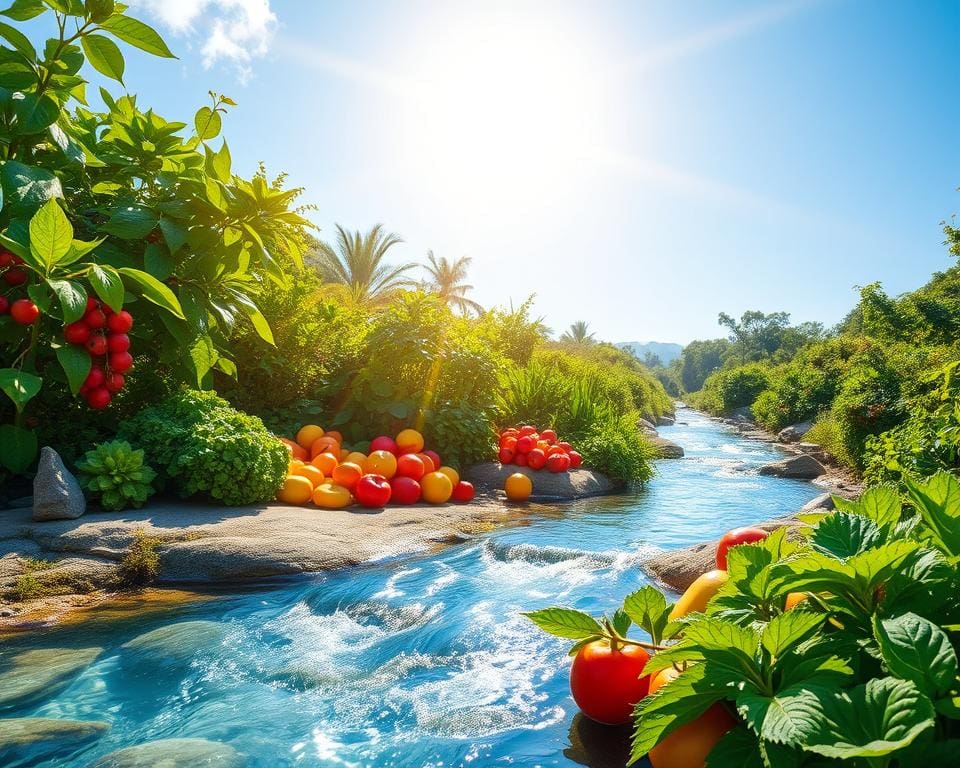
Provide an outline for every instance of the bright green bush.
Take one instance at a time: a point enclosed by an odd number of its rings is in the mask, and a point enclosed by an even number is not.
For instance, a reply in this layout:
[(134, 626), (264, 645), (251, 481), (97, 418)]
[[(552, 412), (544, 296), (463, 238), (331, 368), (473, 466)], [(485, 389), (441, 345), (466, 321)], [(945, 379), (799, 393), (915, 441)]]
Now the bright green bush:
[(154, 492), (152, 482), (156, 477), (156, 472), (144, 462), (144, 450), (133, 450), (128, 442), (117, 440), (101, 444), (86, 453), (76, 466), (80, 473), (79, 479), (83, 488), (96, 498), (104, 509), (116, 511), (131, 507), (140, 508)]
[(595, 469), (618, 481), (631, 482), (645, 482), (653, 476), (653, 466), (652, 461), (655, 457), (655, 452), (637, 428), (635, 415), (631, 414), (614, 419), (596, 422), (584, 437), (578, 438), (575, 446), (582, 456), (586, 467)]
[(160, 471), (162, 480), (174, 486), (182, 497), (199, 494), (228, 505), (239, 505), (271, 500), (282, 483), (287, 472), (288, 456), (286, 448), (266, 429), (259, 418), (239, 412), (214, 393), (186, 390), (169, 397), (157, 405), (147, 407), (120, 428), (120, 437), (144, 449), (148, 461)]
[(705, 381), (703, 389), (692, 397), (691, 401), (697, 406), (717, 415), (728, 414), (738, 408), (752, 405), (760, 393), (767, 388), (769, 381), (769, 370), (764, 364), (754, 363), (711, 374)]

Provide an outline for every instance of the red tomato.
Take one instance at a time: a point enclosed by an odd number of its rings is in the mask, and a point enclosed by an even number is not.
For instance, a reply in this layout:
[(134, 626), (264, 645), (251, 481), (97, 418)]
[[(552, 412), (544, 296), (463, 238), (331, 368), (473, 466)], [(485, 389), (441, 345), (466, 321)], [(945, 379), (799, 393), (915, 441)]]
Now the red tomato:
[(514, 464), (518, 466), (524, 467), (528, 466), (528, 455), (523, 453), (517, 453), (514, 460)]
[(86, 394), (86, 400), (90, 408), (96, 410), (101, 410), (106, 408), (109, 404), (112, 398), (111, 394), (107, 388), (102, 386), (91, 390)]
[(103, 311), (98, 308), (95, 308), (86, 312), (83, 318), (83, 322), (91, 329), (96, 329), (105, 327), (107, 320), (106, 316)]
[(557, 473), (567, 472), (570, 468), (571, 464), (570, 458), (567, 454), (560, 453), (548, 457), (546, 461), (546, 467), (550, 472)]
[(557, 433), (552, 429), (548, 429), (540, 431), (540, 438), (547, 441), (549, 443), (553, 443), (557, 441)]
[(101, 368), (92, 366), (86, 378), (83, 383), (83, 386), (88, 390), (96, 389), (104, 385), (105, 381), (105, 373)]
[(40, 310), (34, 302), (28, 299), (20, 299), (12, 303), (10, 310), (10, 314), (12, 318), (17, 324), (24, 325), (31, 325), (39, 318)]
[(516, 444), (516, 450), (518, 454), (526, 454), (536, 447), (536, 441), (530, 434), (519, 438)]
[(716, 557), (717, 568), (721, 570), (727, 570), (727, 552), (731, 547), (743, 544), (756, 542), (767, 538), (768, 533), (761, 529), (753, 527), (744, 527), (729, 531), (721, 538), (717, 546)]
[(568, 453), (573, 449), (572, 445), (569, 442), (563, 441), (557, 443), (558, 446)]
[(426, 450), (422, 452), (422, 453), (429, 457), (433, 462), (434, 466), (434, 470), (438, 470), (442, 465), (441, 459), (440, 455), (436, 452), (432, 450)]
[(649, 676), (642, 676), (643, 670), (650, 656), (643, 648), (633, 645), (625, 645), (613, 651), (607, 640), (599, 640), (586, 644), (577, 654), (570, 670), (570, 685), (573, 698), (583, 713), (597, 722), (614, 725), (630, 723), (634, 705), (647, 695), (649, 686)]
[(501, 448), (498, 454), (499, 461), (503, 464), (508, 464), (513, 463), (516, 457), (516, 452), (510, 448)]
[(554, 455), (562, 454), (566, 454), (567, 452), (566, 450), (558, 445), (554, 445), (549, 448), (546, 453), (548, 457)]
[(529, 425), (524, 425), (519, 430), (519, 436), (525, 436), (532, 435), (536, 433), (536, 428)]
[(452, 499), (457, 502), (464, 503), (471, 501), (475, 495), (475, 490), (473, 484), (467, 481), (460, 481), (454, 488), (452, 494)]
[(500, 433), (502, 437), (519, 437), (519, 431), (515, 428), (507, 428)]
[(116, 394), (123, 388), (125, 381), (125, 377), (121, 374), (113, 372), (106, 376), (105, 385), (109, 392)]
[(536, 470), (542, 469), (545, 465), (547, 461), (547, 457), (543, 450), (539, 448), (533, 448), (527, 455), (527, 463), (530, 468)]
[(505, 448), (514, 449), (518, 441), (518, 437), (511, 435), (505, 435), (500, 437), (499, 444), (500, 448)]
[(395, 476), (390, 482), (392, 494), (391, 501), (397, 504), (415, 504), (420, 500), (421, 492), (421, 487), (419, 483), (412, 478), (403, 476)]
[(571, 450), (568, 455), (570, 459), (570, 469), (577, 469), (581, 467), (582, 463), (582, 457), (580, 453), (574, 450)]
[(397, 458), (397, 476), (413, 478), (411, 479), (418, 481), (424, 476), (426, 469), (424, 462), (420, 457), (412, 453), (406, 453)]
[(398, 447), (394, 439), (388, 436), (380, 435), (370, 442), (369, 454), (379, 450), (387, 451), (395, 455), (399, 453)]
[(362, 506), (372, 508), (382, 508), (389, 502), (392, 492), (391, 485), (384, 476), (377, 474), (367, 474), (362, 476), (357, 483), (353, 492), (357, 500)]

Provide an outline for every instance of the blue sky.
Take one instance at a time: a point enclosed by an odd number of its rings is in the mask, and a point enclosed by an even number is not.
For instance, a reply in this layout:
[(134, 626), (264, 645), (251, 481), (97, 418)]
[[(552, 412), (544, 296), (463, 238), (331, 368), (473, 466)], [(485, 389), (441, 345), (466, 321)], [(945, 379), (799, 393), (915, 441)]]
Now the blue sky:
[(338, 222), (355, 229), (381, 222), (405, 239), (394, 259), (422, 261), (428, 248), (448, 257), (471, 255), (476, 299), (487, 306), (536, 295), (536, 309), (555, 330), (585, 318), (601, 339), (681, 341), (718, 336), (717, 312), (788, 310), (795, 321), (841, 319), (857, 299), (854, 286), (880, 280), (891, 294), (913, 289), (951, 263), (938, 222), (960, 209), (960, 102), (958, 98), (960, 4), (953, 1), (817, 0), (786, 2), (534, 2), (215, 0), (133, 0), (136, 13), (163, 32), (180, 61), (159, 60), (130, 51), (126, 86), (171, 120), (189, 118), (214, 88), (239, 102), (224, 127), (237, 170), (249, 174), (260, 160), (304, 187), (323, 237)]

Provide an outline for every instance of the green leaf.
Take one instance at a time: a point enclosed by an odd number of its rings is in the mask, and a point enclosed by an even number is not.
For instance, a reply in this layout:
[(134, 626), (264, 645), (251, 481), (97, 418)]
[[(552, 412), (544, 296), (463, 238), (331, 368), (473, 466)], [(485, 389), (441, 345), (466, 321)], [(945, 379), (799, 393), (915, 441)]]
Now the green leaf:
[(867, 490), (855, 501), (848, 500), (841, 497), (834, 497), (834, 503), (838, 511), (864, 516), (873, 521), (881, 528), (896, 524), (900, 520), (902, 507), (899, 495), (895, 489), (888, 486), (877, 486)]
[(107, 265), (92, 264), (88, 272), (87, 277), (96, 295), (117, 313), (122, 309), (125, 297), (125, 291), (123, 283), (118, 273), (114, 268)]
[(4, 162), (0, 177), (3, 189), (5, 206), (4, 213), (23, 212), (30, 215), (41, 205), (52, 198), (63, 197), (63, 191), (59, 178), (47, 169), (26, 165), (16, 161), (9, 160)]
[(121, 51), (112, 40), (102, 35), (89, 34), (81, 37), (81, 45), (90, 63), (95, 70), (108, 77), (122, 83), (125, 63)]
[[(248, 298), (235, 293), (242, 311), (247, 315), (258, 334), (262, 339), (272, 345), (275, 345), (274, 338), (268, 322), (257, 306)], [(405, 418), (408, 414), (409, 410), (404, 403), (407, 412), (402, 415), (393, 414), (398, 418)]]
[(43, 13), (47, 9), (41, 0), (14, 0), (11, 6), (0, 13), (9, 18), (19, 21), (27, 21)]
[(942, 470), (923, 483), (919, 483), (908, 478), (904, 479), (908, 493), (925, 525), (929, 528), (945, 551), (955, 557), (960, 555), (960, 481), (950, 473)]
[(39, 376), (12, 368), (0, 369), (0, 388), (13, 402), (18, 412), (22, 411), (26, 404), (39, 393), (42, 385), (42, 380)]
[(35, 432), (10, 424), (2, 424), (0, 428), (0, 464), (16, 474), (22, 473), (28, 469), (36, 457), (38, 450), (37, 438)]
[(89, 354), (84, 348), (73, 345), (66, 344), (56, 348), (55, 352), (59, 362), (65, 373), (72, 394), (76, 397), (92, 366), (92, 360)]
[(173, 272), (175, 264), (173, 258), (167, 253), (165, 248), (160, 243), (148, 243), (144, 251), (144, 269), (159, 280), (166, 280)]
[(946, 633), (934, 623), (913, 613), (908, 613), (897, 617), (883, 620), (873, 617), (874, 634), (879, 644), (884, 663), (894, 676), (911, 681), (924, 693), (932, 699), (939, 698), (947, 693), (953, 686), (958, 674), (958, 662), (956, 653)]
[(221, 149), (216, 152), (213, 156), (213, 169), (218, 179), (227, 184), (231, 178), (231, 157), (226, 140), (224, 140)]
[(222, 184), (212, 177), (207, 176), (204, 181), (205, 191), (208, 202), (220, 211), (225, 213), (227, 209), (227, 201)]
[(84, 314), (86, 309), (87, 295), (82, 285), (73, 281), (65, 280), (47, 280), (47, 285), (51, 288), (58, 299), (62, 309), (64, 323), (68, 324), (79, 320)]
[(626, 637), (632, 623), (632, 621), (627, 613), (622, 609), (617, 609), (614, 613), (611, 623), (616, 633), (622, 637)]
[(142, 50), (157, 56), (169, 58), (176, 58), (169, 49), (159, 34), (149, 26), (138, 20), (127, 16), (115, 15), (101, 23), (102, 27), (110, 32), (119, 39)]
[(409, 417), (411, 412), (411, 407), (406, 402), (396, 401), (387, 405), (386, 410), (388, 413), (398, 419), (404, 419)]
[(881, 544), (884, 537), (878, 525), (866, 517), (860, 515), (837, 512), (826, 517), (814, 527), (810, 539), (811, 544), (814, 549), (842, 560), (873, 548)]
[(38, 83), (38, 75), (22, 56), (13, 52), (8, 49), (0, 48), (0, 87), (16, 90), (26, 90)]
[(765, 740), (783, 744), (802, 746), (808, 734), (813, 732), (820, 726), (822, 717), (821, 705), (817, 695), (805, 685), (799, 685), (776, 692), (776, 696), (768, 697), (750, 692), (739, 695), (736, 701), (738, 711), (752, 730)]
[(745, 727), (739, 726), (725, 734), (709, 753), (706, 762), (706, 768), (765, 768), (758, 738)]
[(148, 208), (136, 206), (127, 206), (112, 210), (109, 221), (102, 225), (101, 229), (122, 239), (142, 239), (156, 227), (159, 219), (157, 212)]
[(654, 644), (659, 645), (663, 637), (663, 632), (669, 620), (669, 607), (663, 594), (652, 586), (647, 585), (627, 595), (623, 604), (623, 609), (632, 621), (651, 637)]
[(218, 353), (212, 339), (206, 335), (198, 337), (189, 350), (189, 356), (195, 373), (197, 386), (202, 388), (204, 378), (217, 361), (218, 357)]
[(161, 216), (159, 223), (159, 227), (167, 244), (171, 254), (175, 254), (184, 244), (187, 238), (186, 228), (182, 224), (167, 217)]
[(600, 624), (590, 615), (574, 609), (559, 607), (550, 607), (543, 609), (523, 614), (541, 629), (554, 636), (572, 639), (581, 639), (594, 635), (603, 635), (603, 630)]
[(209, 107), (204, 106), (196, 112), (194, 121), (196, 133), (198, 137), (201, 141), (206, 141), (214, 138), (220, 133), (222, 125), (220, 114)]
[(762, 646), (775, 658), (781, 656), (812, 635), (822, 624), (825, 618), (823, 614), (798, 611), (790, 611), (776, 617), (765, 626), (762, 633)]
[(112, 16), (115, 11), (115, 4), (114, 0), (86, 0), (86, 7), (89, 18), (93, 21), (99, 23), (104, 21)]
[(146, 299), (181, 319), (185, 319), (183, 311), (177, 298), (169, 288), (151, 275), (138, 269), (122, 267), (116, 270), (122, 275), (137, 283), (141, 290), (141, 295)]
[(21, 32), (12, 26), (6, 23), (0, 22), (0, 37), (4, 38), (20, 53), (32, 61), (36, 61), (37, 57), (36, 51), (26, 36)]
[(817, 729), (808, 734), (804, 748), (829, 758), (842, 759), (879, 757), (888, 755), (907, 746), (934, 725), (934, 709), (929, 699), (922, 694), (912, 682), (893, 678), (870, 679), (866, 684), (849, 690), (828, 694), (821, 697), (822, 718)]
[(29, 228), (31, 252), (48, 273), (68, 252), (73, 242), (73, 228), (57, 201), (51, 199), (46, 202), (30, 220)]
[(60, 113), (58, 104), (51, 96), (44, 94), (39, 97), (31, 93), (23, 94), (21, 93), (13, 99), (13, 111), (17, 118), (16, 132), (21, 135), (27, 135), (41, 133), (56, 121)]

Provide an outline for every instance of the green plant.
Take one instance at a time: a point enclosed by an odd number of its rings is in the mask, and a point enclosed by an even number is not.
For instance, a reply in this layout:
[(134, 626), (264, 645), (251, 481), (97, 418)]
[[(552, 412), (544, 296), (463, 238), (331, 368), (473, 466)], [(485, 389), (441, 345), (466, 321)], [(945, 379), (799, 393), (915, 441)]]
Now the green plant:
[(287, 473), (288, 455), (286, 449), (264, 426), (259, 418), (239, 412), (214, 393), (186, 390), (169, 397), (157, 405), (148, 407), (122, 426), (118, 436), (144, 448), (148, 462), (159, 470), (161, 481), (173, 484), (182, 497), (200, 494), (229, 505), (240, 505), (270, 500), (280, 487)]
[(123, 588), (140, 587), (148, 585), (154, 582), (159, 574), (160, 568), (160, 560), (158, 549), (161, 543), (160, 539), (147, 535), (143, 529), (136, 529), (130, 547), (124, 555), (117, 569), (116, 578), (117, 585)]
[(718, 371), (707, 378), (701, 391), (691, 398), (694, 403), (714, 414), (728, 414), (737, 408), (751, 406), (759, 395), (766, 389), (769, 383), (769, 369), (760, 363), (751, 363), (733, 369)]
[(156, 477), (156, 472), (144, 462), (144, 450), (133, 450), (128, 442), (116, 440), (101, 444), (86, 453), (76, 466), (81, 474), (80, 479), (81, 485), (95, 497), (99, 498), (100, 504), (104, 509), (118, 511), (130, 506), (140, 508), (154, 492), (152, 482)]

